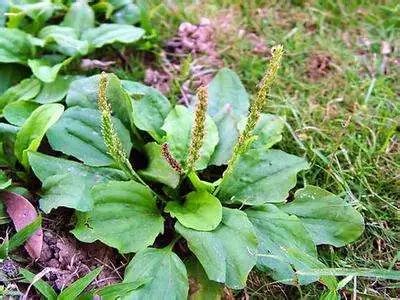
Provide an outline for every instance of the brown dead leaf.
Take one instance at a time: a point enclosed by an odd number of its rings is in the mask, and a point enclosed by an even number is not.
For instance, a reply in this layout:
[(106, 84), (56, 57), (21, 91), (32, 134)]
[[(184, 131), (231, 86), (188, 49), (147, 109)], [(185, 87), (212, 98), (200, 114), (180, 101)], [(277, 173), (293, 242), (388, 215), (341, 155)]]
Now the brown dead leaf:
[[(32, 204), (26, 199), (22, 196), (11, 192), (5, 191), (1, 191), (1, 197), (3, 200), (7, 209), (7, 212), (14, 224), (16, 231), (19, 231), (34, 221), (38, 216), (36, 210)], [(40, 227), (27, 241), (25, 244), (25, 248), (29, 255), (34, 259), (39, 258), (41, 253), (43, 240), (43, 232)]]

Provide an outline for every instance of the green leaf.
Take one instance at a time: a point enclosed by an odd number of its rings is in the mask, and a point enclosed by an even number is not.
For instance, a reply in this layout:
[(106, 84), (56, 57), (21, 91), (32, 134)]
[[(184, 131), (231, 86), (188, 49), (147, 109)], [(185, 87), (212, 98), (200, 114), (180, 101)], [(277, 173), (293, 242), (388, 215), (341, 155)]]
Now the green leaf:
[(348, 203), (339, 197), (327, 191), (315, 186), (308, 186), (296, 192), (294, 201), (282, 206), (282, 209), (287, 213), (296, 215), (300, 218), (311, 235), (316, 244), (330, 244), (339, 247), (346, 245), (356, 240), (364, 232), (364, 221), (362, 215)]
[(340, 300), (340, 296), (338, 292), (339, 291), (335, 291), (329, 290), (325, 292), (320, 296), (319, 300)]
[(112, 15), (111, 20), (116, 23), (121, 24), (135, 24), (139, 22), (140, 21), (141, 13), (140, 8), (135, 4), (131, 3), (127, 3), (127, 4), (120, 9), (119, 9)]
[(221, 68), (210, 83), (208, 87), (209, 102), (208, 109), (208, 113), (213, 117), (221, 112), (228, 106), (231, 108), (235, 116), (245, 116), (248, 114), (249, 106), (249, 97), (244, 87), (236, 73), (227, 68)]
[(157, 92), (157, 90), (153, 88), (143, 84), (142, 83), (128, 80), (121, 80), (121, 82), (122, 86), (131, 97), (135, 98), (139, 96), (140, 97), (141, 97), (149, 93), (154, 91)]
[(137, 253), (127, 267), (125, 271), (124, 282), (128, 282), (149, 281), (142, 288), (135, 290), (122, 299), (134, 300), (151, 299), (164, 299), (177, 300), (186, 299), (188, 294), (188, 283), (187, 272), (185, 266), (178, 256), (168, 247), (163, 249), (148, 248)]
[(40, 144), (43, 137), (48, 129), (56, 122), (63, 112), (64, 108), (61, 104), (46, 104), (39, 107), (34, 111), (26, 121), (17, 134), (15, 142), (15, 147), (14, 151), (17, 158), (26, 169), (29, 165), (27, 155), (27, 151), (36, 151)]
[[(118, 299), (135, 290), (142, 287), (144, 284), (150, 281), (150, 279), (145, 279), (147, 280), (139, 280), (135, 282), (113, 284), (90, 292), (86, 294), (88, 300), (92, 300), (94, 297), (92, 296), (100, 296), (102, 300), (103, 299), (105, 300)], [(82, 294), (79, 298), (79, 300), (83, 298)]]
[(195, 189), (196, 190), (200, 191), (204, 191), (213, 192), (215, 189), (216, 184), (215, 183), (211, 183), (200, 179), (196, 172), (192, 171), (190, 171), (187, 175), (188, 178)]
[(80, 211), (89, 211), (93, 205), (88, 188), (88, 182), (81, 178), (77, 177), (73, 174), (66, 173), (64, 174), (59, 174), (48, 177), (43, 181), (42, 190), (43, 194), (40, 200), (40, 206), (42, 210), (48, 213), (52, 209), (60, 206), (73, 208)]
[[(56, 124), (55, 124), (48, 130), (47, 135), (50, 144), (53, 149), (75, 157), (83, 162), (87, 165), (94, 166), (106, 166), (114, 163), (113, 159), (108, 155), (108, 151), (101, 133), (101, 113), (97, 110), (77, 107), (73, 107), (66, 110)], [(113, 122), (126, 153), (129, 155), (132, 145), (128, 131), (121, 123), (118, 119), (114, 118)]]
[(262, 148), (249, 150), (239, 157), (235, 164), (232, 172), (224, 177), (220, 186), (219, 199), (226, 203), (243, 203), (247, 205), (257, 205), (269, 202), (281, 202), (285, 200), (291, 188), (295, 187), (296, 181), (296, 174), (300, 171), (308, 168), (307, 162), (302, 158), (277, 150), (266, 150)]
[(0, 96), (0, 110), (2, 110), (7, 104), (18, 100), (25, 101), (33, 99), (40, 92), (41, 86), (41, 82), (35, 78), (29, 78), (23, 80), (18, 84), (6, 90), (3, 95)]
[[(121, 81), (113, 74), (107, 74), (108, 80), (106, 95), (108, 100), (112, 107), (115, 116), (123, 123), (126, 128), (133, 128), (132, 109), (131, 99), (121, 84)], [(97, 103), (99, 80), (100, 76), (98, 75), (76, 80), (71, 83), (66, 99), (67, 106), (79, 106), (85, 108), (90, 108), (97, 109)]]
[[(254, 148), (263, 147), (265, 150), (271, 147), (282, 139), (282, 133), (284, 126), (284, 122), (281, 118), (274, 115), (268, 114), (264, 114), (262, 113), (258, 122), (254, 130), (253, 129), (253, 134), (257, 136), (257, 139), (250, 144), (250, 148)], [(246, 123), (246, 119), (242, 119), (238, 126), (241, 132), (244, 128)]]
[(231, 70), (223, 67), (216, 75), (210, 83), (208, 87), (209, 101), (208, 112), (215, 122), (218, 128), (220, 139), (210, 164), (219, 165), (226, 164), (231, 156), (234, 146), (239, 134), (237, 129), (237, 125), (239, 121), (248, 114), (249, 104), (249, 97), (245, 89), (238, 76)]
[(161, 150), (161, 146), (156, 143), (149, 143), (144, 146), (144, 148), (149, 162), (146, 168), (138, 171), (139, 175), (140, 175), (149, 180), (159, 182), (167, 185), (172, 188), (176, 188), (178, 185), (180, 180), (180, 176), (168, 163), (162, 155)]
[[(2, 170), (0, 170), (0, 190), (3, 189), (5, 189), (11, 185), (12, 181), (13, 180), (9, 179), (5, 172)], [(1, 220), (0, 222), (1, 224)]]
[(147, 94), (139, 99), (132, 102), (133, 110), (133, 119), (136, 126), (140, 129), (148, 132), (155, 140), (160, 142), (162, 138), (165, 134), (161, 128), (164, 123), (166, 117), (171, 110), (171, 106), (167, 98), (157, 91), (149, 91)]
[[(9, 27), (12, 26), (18, 27), (22, 23), (28, 30), (32, 32), (36, 32), (39, 28), (43, 27), (46, 21), (51, 18), (54, 12), (63, 8), (63, 6), (58, 3), (53, 3), (47, 0), (48, 1), (15, 1), (15, 3), (10, 10), (14, 13), (9, 16), (9, 20), (7, 24)], [(29, 17), (29, 20), (24, 19), (25, 15)]]
[(256, 263), (257, 257), (258, 241), (253, 227), (244, 212), (236, 209), (223, 208), (223, 214), (221, 224), (213, 231), (199, 231), (187, 228), (176, 222), (175, 228), (187, 241), (189, 248), (196, 256), (201, 263), (209, 279), (218, 282), (224, 283), (231, 288), (238, 289), (245, 287), (248, 274)]
[(197, 192), (192, 192), (187, 195), (183, 204), (173, 201), (168, 202), (166, 206), (165, 211), (171, 214), (171, 216), (176, 217), (183, 226), (197, 230), (204, 231), (210, 231), (215, 229), (220, 224), (222, 217), (222, 206), (218, 199), (206, 191), (195, 191)]
[(131, 25), (117, 24), (102, 24), (98, 27), (86, 30), (82, 35), (82, 39), (87, 41), (95, 48), (99, 48), (105, 45), (109, 44), (120, 43), (129, 44), (134, 42), (140, 39), (144, 35), (145, 31), (141, 28), (136, 27)]
[(0, 164), (7, 166), (13, 166), (15, 165), (16, 159), (14, 155), (14, 147), (16, 135), (19, 129), (20, 128), (9, 124), (1, 123), (0, 124)]
[(46, 45), (45, 47), (53, 51), (58, 52), (67, 56), (82, 56), (87, 54), (89, 50), (89, 44), (87, 41), (83, 41), (79, 40), (77, 32), (73, 28), (55, 25), (51, 25), (43, 28), (39, 33), (39, 38), (45, 41)]
[(25, 66), (13, 63), (8, 63), (6, 64), (0, 64), (0, 95), (6, 91), (7, 89), (20, 82), (25, 78), (30, 76), (30, 72), (29, 68), (25, 67)]
[(116, 248), (122, 253), (136, 252), (141, 250), (152, 244), (159, 233), (163, 231), (163, 219), (157, 207), (155, 199), (149, 189), (141, 184), (133, 181), (126, 182), (110, 181), (110, 182), (99, 184), (92, 188), (92, 196), (94, 200), (94, 207), (88, 214), (88, 218), (87, 222), (93, 234), (106, 245)]
[(57, 75), (61, 69), (63, 67), (68, 64), (72, 59), (72, 57), (70, 57), (61, 62), (54, 64), (49, 60), (45, 58), (37, 59), (32, 59), (28, 60), (28, 64), (32, 71), (35, 76), (42, 81), (47, 83), (52, 82), (56, 79)]
[[(293, 270), (290, 266), (290, 260), (283, 249), (294, 248), (298, 249), (312, 256), (317, 257), (317, 253), (316, 248), (311, 237), (300, 220), (295, 216), (290, 216), (272, 204), (265, 204), (265, 205), (248, 209), (245, 211), (250, 221), (254, 226), (259, 242), (258, 252), (260, 255), (258, 259), (257, 266), (260, 270), (267, 272), (272, 270), (272, 276), (275, 280), (289, 284), (295, 284), (295, 274)], [(306, 284), (315, 280), (308, 278), (300, 278), (300, 284)]]
[[(49, 194), (43, 193), (40, 202), (41, 209), (47, 213), (52, 209), (62, 206), (70, 207), (82, 211), (87, 211), (92, 209), (93, 205), (93, 201), (90, 190), (95, 184), (112, 180), (126, 180), (125, 176), (123, 172), (112, 168), (99, 168), (89, 167), (79, 163), (34, 152), (28, 152), (29, 162), (35, 174), (42, 183), (46, 183), (45, 188), (50, 191)], [(84, 184), (84, 190), (80, 189)], [(51, 191), (61, 191), (59, 193)]]
[(32, 36), (18, 29), (0, 28), (0, 62), (5, 63), (26, 63), (28, 59), (32, 58), (35, 54), (35, 48), (31, 41)]
[(95, 27), (95, 16), (92, 8), (88, 5), (86, 0), (82, 1), (77, 1), (71, 4), (67, 12), (61, 25), (73, 28), (79, 37), (81, 33), (88, 29)]
[[(188, 155), (191, 137), (191, 130), (194, 117), (194, 114), (185, 107), (178, 104), (168, 115), (162, 128), (167, 133), (166, 137), (166, 141), (168, 144), (173, 157), (183, 164), (185, 163)], [(218, 134), (216, 125), (208, 115), (206, 118), (204, 142), (200, 150), (200, 157), (195, 166), (197, 170), (205, 169), (218, 142)]]
[(66, 103), (68, 107), (77, 106), (96, 109), (97, 107), (97, 102), (99, 81), (100, 75), (95, 75), (85, 78), (79, 78), (73, 81), (70, 85), (66, 98)]
[(4, 258), (4, 254), (8, 255), (8, 253), (13, 251), (26, 242), (41, 226), (42, 220), (41, 216), (38, 216), (34, 221), (26, 226), (22, 229), (17, 232), (7, 241), (7, 240), (3, 242), (0, 247), (0, 257)]
[(303, 270), (296, 272), (301, 275), (322, 276), (344, 276), (365, 277), (387, 280), (395, 280), (400, 281), (400, 271), (381, 269), (357, 268), (318, 268), (317, 267), (307, 270)]
[(102, 269), (101, 268), (97, 268), (89, 273), (83, 277), (77, 280), (66, 288), (60, 294), (57, 298), (59, 300), (67, 300), (76, 299), (90, 284), (100, 273)]
[(57, 299), (57, 295), (53, 288), (46, 282), (40, 278), (36, 278), (34, 274), (27, 270), (23, 268), (19, 268), (19, 271), (22, 276), (30, 283), (35, 287), (38, 292), (44, 296), (46, 300), (55, 300)]
[[(295, 267), (297, 271), (296, 274), (308, 272), (313, 269), (324, 269), (327, 267), (315, 257), (307, 254), (295, 248), (288, 248), (290, 249), (285, 249), (288, 257), (290, 258), (291, 262)], [(320, 282), (327, 286), (329, 290), (336, 290), (338, 285), (336, 278), (330, 274), (318, 276)], [(312, 274), (301, 274), (304, 275), (312, 276)]]
[(65, 75), (67, 76), (57, 76), (54, 82), (48, 83), (44, 83), (42, 88), (39, 93), (32, 101), (43, 104), (50, 103), (59, 102), (64, 99), (68, 91), (69, 87), (71, 83), (76, 77), (76, 76)]
[(1, 0), (0, 3), (0, 27), (5, 27), (6, 19), (7, 18), (5, 14), (8, 12), (10, 4), (9, 1), (3, 0)]
[(75, 227), (74, 229), (70, 231), (77, 239), (83, 242), (88, 243), (92, 243), (96, 241), (97, 237), (93, 234), (91, 229), (88, 226), (88, 214), (84, 212), (76, 211), (75, 212), (76, 222)]
[(222, 298), (222, 293), (223, 285), (208, 279), (207, 275), (198, 260), (192, 257), (191, 259), (185, 262), (189, 277), (189, 281), (191, 285), (189, 299), (192, 300), (218, 300)]
[(10, 103), (4, 108), (3, 115), (4, 113), (4, 118), (11, 124), (18, 126), (22, 126), (32, 113), (33, 111), (39, 107), (39, 104), (34, 102), (26, 101), (17, 101), (15, 102)]
[(212, 156), (209, 165), (215, 165), (220, 166), (226, 164), (229, 160), (232, 155), (234, 146), (239, 136), (239, 131), (237, 127), (239, 120), (237, 117), (235, 117), (231, 109), (226, 109), (226, 110), (215, 116), (213, 118), (218, 129), (219, 141)]

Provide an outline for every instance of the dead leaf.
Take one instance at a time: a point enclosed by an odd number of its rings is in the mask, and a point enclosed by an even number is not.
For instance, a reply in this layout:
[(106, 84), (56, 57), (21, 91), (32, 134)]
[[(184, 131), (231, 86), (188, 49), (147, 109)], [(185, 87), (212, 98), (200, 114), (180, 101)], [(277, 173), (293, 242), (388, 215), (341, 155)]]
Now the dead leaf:
[(117, 62), (113, 61), (104, 61), (93, 59), (82, 59), (81, 62), (81, 69), (86, 71), (95, 69), (99, 69), (105, 71), (109, 69), (109, 68)]
[(381, 44), (381, 54), (385, 55), (389, 55), (390, 54), (392, 49), (390, 43), (386, 41), (382, 41)]
[[(6, 191), (1, 191), (1, 197), (3, 200), (7, 209), (8, 214), (12, 220), (16, 230), (19, 231), (34, 221), (38, 216), (36, 210), (32, 204), (26, 199), (22, 196), (15, 193), (10, 192)], [(42, 228), (39, 228), (27, 241), (25, 244), (25, 248), (30, 256), (34, 259), (39, 258), (41, 253), (43, 240), (43, 233)]]

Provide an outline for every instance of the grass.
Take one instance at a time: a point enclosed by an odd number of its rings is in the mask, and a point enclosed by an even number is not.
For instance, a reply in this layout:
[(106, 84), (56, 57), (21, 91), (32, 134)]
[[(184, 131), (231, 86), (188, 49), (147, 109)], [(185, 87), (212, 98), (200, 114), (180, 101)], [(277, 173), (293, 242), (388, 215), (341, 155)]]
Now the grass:
[[(236, 35), (240, 29), (255, 33), (270, 47), (276, 44), (283, 44), (286, 51), (283, 67), (266, 109), (287, 119), (287, 129), (283, 141), (277, 146), (287, 152), (307, 157), (313, 167), (303, 175), (303, 181), (308, 184), (318, 185), (346, 198), (364, 214), (366, 221), (366, 231), (360, 240), (344, 249), (339, 250), (329, 247), (321, 248), (326, 264), (332, 267), (363, 267), (393, 269), (400, 270), (400, 82), (400, 43), (400, 6), (394, 1), (275, 1), (213, 1), (197, 2), (177, 1), (173, 4), (154, 3), (152, 7), (153, 23), (160, 34), (160, 40), (165, 40), (174, 35), (180, 23), (186, 21), (196, 23), (204, 15), (216, 22), (227, 16), (231, 18), (229, 24), (218, 29), (217, 38), (220, 54), (225, 64), (237, 72), (250, 92), (254, 92), (265, 69), (267, 58), (252, 53), (252, 46), (249, 41)], [(356, 279), (349, 283), (345, 292), (374, 297), (397, 297), (400, 293), (400, 286), (388, 282)], [(268, 279), (252, 274), (248, 294), (261, 298), (271, 295), (275, 298), (288, 297), (280, 286), (272, 285)], [(308, 77), (314, 55), (330, 57), (331, 61), (325, 75), (313, 80)], [(318, 286), (307, 287), (301, 292), (291, 289), (291, 293), (312, 298), (318, 293)], [(385, 57), (381, 52), (382, 42), (391, 46), (391, 53)], [(386, 60), (387, 72), (382, 72), (382, 63)], [(128, 77), (139, 77), (132, 72)]]

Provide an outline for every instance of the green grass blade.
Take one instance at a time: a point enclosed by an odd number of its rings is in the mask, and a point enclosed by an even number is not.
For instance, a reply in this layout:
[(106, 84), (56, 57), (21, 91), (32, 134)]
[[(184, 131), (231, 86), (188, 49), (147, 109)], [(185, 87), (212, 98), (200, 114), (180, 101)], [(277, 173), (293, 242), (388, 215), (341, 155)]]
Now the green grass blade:
[(57, 299), (60, 300), (65, 300), (76, 299), (85, 289), (94, 279), (98, 276), (102, 269), (101, 268), (97, 268), (78, 280), (73, 283), (68, 287), (61, 292)]
[(15, 234), (7, 241), (4, 242), (0, 247), (0, 256), (3, 257), (8, 255), (8, 253), (14, 250), (20, 246), (31, 236), (40, 228), (42, 219), (39, 215), (33, 222), (26, 226)]
[(124, 283), (119, 283), (104, 287), (99, 289), (93, 290), (80, 296), (77, 300), (93, 299), (94, 296), (99, 296), (103, 299), (116, 299), (125, 295), (141, 287), (149, 281), (150, 280), (137, 280), (139, 281)]
[(36, 275), (25, 269), (21, 268), (19, 270), (21, 275), (35, 287), (38, 292), (44, 296), (46, 300), (55, 300), (57, 299), (57, 295), (53, 288), (46, 282), (43, 280), (39, 278), (35, 278)]
[(315, 269), (300, 271), (295, 272), (299, 275), (325, 276), (329, 275), (336, 276), (349, 276), (366, 277), (370, 277), (378, 279), (395, 280), (400, 280), (400, 271), (387, 270), (383, 269), (354, 268), (328, 268), (324, 269)]

